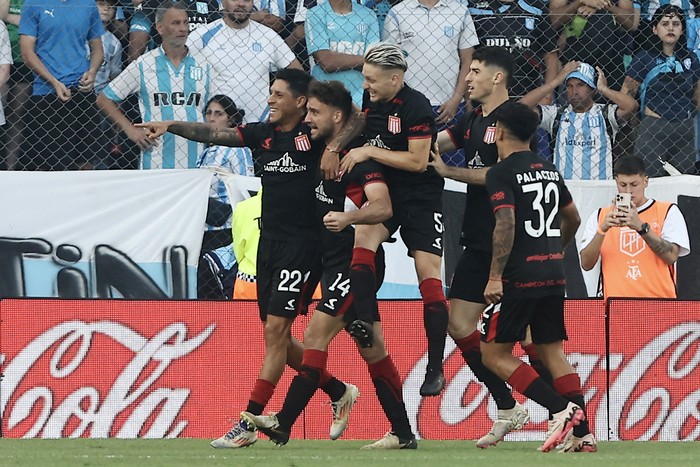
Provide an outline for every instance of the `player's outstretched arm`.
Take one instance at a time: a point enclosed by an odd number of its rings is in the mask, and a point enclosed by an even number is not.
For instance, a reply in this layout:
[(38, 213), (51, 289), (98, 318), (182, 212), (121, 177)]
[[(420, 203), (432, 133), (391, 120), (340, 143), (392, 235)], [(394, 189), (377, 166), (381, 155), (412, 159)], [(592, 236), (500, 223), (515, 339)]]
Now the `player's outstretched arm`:
[(135, 125), (135, 126), (147, 129), (149, 139), (155, 139), (168, 132), (183, 137), (187, 139), (204, 143), (215, 144), (225, 146), (236, 147), (243, 146), (243, 141), (240, 134), (236, 128), (216, 129), (207, 123), (168, 121), (162, 122), (147, 122)]

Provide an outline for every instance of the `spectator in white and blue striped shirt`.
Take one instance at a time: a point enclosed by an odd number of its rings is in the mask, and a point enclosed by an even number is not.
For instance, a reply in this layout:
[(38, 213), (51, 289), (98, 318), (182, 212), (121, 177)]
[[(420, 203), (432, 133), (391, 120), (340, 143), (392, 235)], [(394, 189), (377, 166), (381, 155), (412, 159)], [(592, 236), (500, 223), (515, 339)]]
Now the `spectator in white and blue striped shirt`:
[[(231, 229), (231, 208), (225, 182), (216, 172), (212, 182), (210, 197), (210, 211), (207, 217), (209, 223), (206, 228), (203, 250), (213, 250), (221, 246), (228, 245), (232, 242)], [(254, 171), (252, 154), (249, 148), (241, 147), (230, 147), (213, 145), (206, 148), (200, 155), (197, 161), (197, 168), (211, 168), (229, 173), (247, 176), (254, 176)], [(219, 94), (211, 98), (207, 103), (205, 109), (205, 121), (218, 129), (234, 127), (241, 124), (245, 111), (237, 108), (233, 100), (227, 96)]]

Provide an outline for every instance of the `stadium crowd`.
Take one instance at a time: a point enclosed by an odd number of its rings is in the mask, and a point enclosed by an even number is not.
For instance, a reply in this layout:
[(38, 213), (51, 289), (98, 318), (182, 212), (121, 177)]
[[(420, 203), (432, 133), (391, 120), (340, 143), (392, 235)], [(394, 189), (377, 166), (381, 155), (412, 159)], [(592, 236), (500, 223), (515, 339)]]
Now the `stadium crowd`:
[[(489, 343), (482, 365), (475, 319), (505, 294), (504, 309), (535, 306), (508, 288), (508, 271), (491, 264), (491, 232), (501, 232), (499, 218), (469, 239), (458, 273), (463, 289), (455, 288), (449, 319), (440, 273), (442, 176), (484, 186), (467, 194), (485, 218), (492, 217), (488, 197), (506, 183), (506, 168), (518, 170), (516, 157), (487, 177), (504, 148), (531, 148), (546, 165), (539, 169), (547, 176), (559, 171), (565, 179), (612, 180), (616, 160), (636, 156), (650, 176), (699, 174), (700, 28), (695, 1), (569, 0), (298, 0), (96, 0), (0, 0), (0, 82), (2, 86), (0, 170), (201, 169), (263, 177), (262, 214), (247, 223), (263, 221), (262, 251), (267, 261), (261, 270), (239, 271), (238, 280), (263, 279), (270, 321), (277, 323), (276, 335), (266, 325), (267, 356), (244, 419), (215, 443), (215, 447), (242, 447), (256, 442), (255, 427), (283, 441), (305, 401), (291, 401), (280, 419), (260, 416), (286, 362), (299, 371), (297, 385), (310, 392), (323, 387), (333, 402), (335, 439), (342, 433), (357, 390), (325, 373), (325, 347), (340, 328), (336, 319), (311, 349), (287, 343), (290, 323), (307, 298), (305, 289), (279, 294), (274, 277), (285, 261), (304, 264), (303, 284), (316, 272), (315, 257), (292, 258), (295, 244), (282, 251), (268, 230), (286, 214), (275, 216), (268, 199), (283, 199), (274, 182), (282, 172), (298, 172), (299, 204), (330, 191), (304, 164), (299, 152), (312, 151), (328, 181), (351, 172), (368, 161), (384, 168), (366, 172), (389, 187), (393, 211), (382, 217), (355, 218), (358, 234), (348, 240), (341, 276), (322, 292), (351, 287), (357, 303), (364, 303), (348, 328), (357, 341), (393, 430), (369, 449), (417, 447), (406, 421), (398, 377), (375, 324), (376, 289), (380, 283), (380, 244), (399, 229), (414, 261), (425, 309), (424, 320), (430, 356), (421, 396), (437, 396), (445, 386), (441, 359), (448, 330), (481, 381), (493, 381), (500, 415), (492, 431), (476, 444), (486, 448), (529, 421), (500, 378), (550, 409), (553, 428), (541, 450), (596, 451), (595, 442), (586, 425), (580, 382), (562, 357), (563, 322), (548, 323), (525, 335), (522, 321), (499, 342), (540, 345), (541, 361), (532, 347), (528, 353), (537, 373), (505, 359), (502, 344)], [(200, 269), (199, 297), (229, 298), (237, 267), (230, 230), (239, 230), (221, 178), (213, 177)], [(307, 70), (315, 80), (341, 82), (348, 97), (333, 138), (317, 136), (324, 123), (307, 111), (307, 87), (292, 70)], [(350, 100), (365, 113), (366, 139), (359, 145), (343, 139)], [(563, 182), (558, 184), (567, 226), (562, 235), (568, 242), (580, 221)], [(508, 104), (509, 111), (540, 124), (523, 129), (515, 118), (496, 110)], [(322, 219), (328, 230), (350, 228), (327, 212)], [(318, 106), (337, 104), (318, 87), (312, 93)], [(271, 161), (270, 152), (283, 141), (288, 158)], [(279, 238), (314, 237), (306, 231), (286, 232), (282, 225)], [(362, 210), (373, 203), (373, 188), (355, 205)], [(628, 218), (640, 235), (648, 235), (634, 213)], [(202, 286), (209, 270), (215, 293)], [(542, 305), (560, 311), (557, 299)]]

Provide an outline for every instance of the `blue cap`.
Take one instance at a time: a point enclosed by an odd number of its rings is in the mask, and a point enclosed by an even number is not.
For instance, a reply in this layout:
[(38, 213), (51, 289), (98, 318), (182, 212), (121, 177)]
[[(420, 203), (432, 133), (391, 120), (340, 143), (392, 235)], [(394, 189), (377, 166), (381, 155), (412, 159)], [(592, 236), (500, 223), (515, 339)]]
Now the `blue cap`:
[(592, 88), (596, 90), (595, 75), (595, 69), (590, 65), (586, 63), (581, 63), (576, 70), (572, 72), (566, 77), (566, 81), (572, 78), (576, 78), (582, 81)]

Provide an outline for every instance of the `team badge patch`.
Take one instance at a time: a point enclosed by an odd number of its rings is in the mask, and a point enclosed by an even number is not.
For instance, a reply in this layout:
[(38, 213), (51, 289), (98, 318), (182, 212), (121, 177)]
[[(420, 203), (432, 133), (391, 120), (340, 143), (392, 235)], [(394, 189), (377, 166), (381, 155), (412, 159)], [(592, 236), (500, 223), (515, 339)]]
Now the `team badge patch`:
[(388, 119), (388, 131), (393, 134), (397, 134), (401, 132), (401, 121), (400, 117), (396, 116), (389, 116)]
[(484, 135), (483, 142), (487, 144), (492, 144), (495, 142), (496, 136), (496, 127), (492, 126), (486, 128), (486, 130)]
[(311, 150), (311, 144), (307, 135), (303, 134), (296, 137), (295, 138), (295, 147), (297, 151), (307, 151)]
[(196, 66), (191, 66), (189, 70), (190, 79), (192, 79), (196, 81), (200, 81), (203, 77), (203, 71), (202, 67)]
[(196, 6), (197, 12), (201, 14), (205, 14), (209, 13), (208, 6), (208, 4), (204, 2), (196, 2)]

